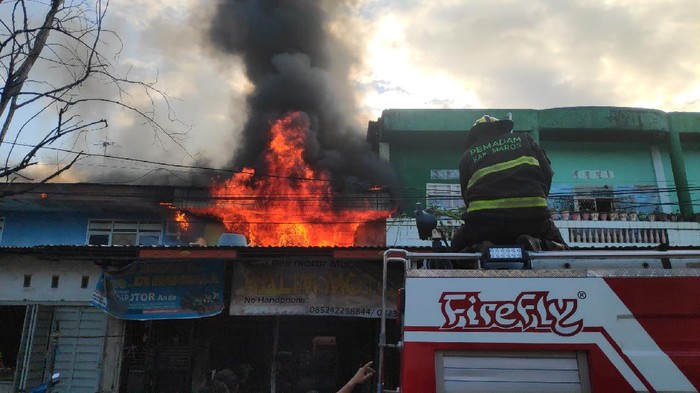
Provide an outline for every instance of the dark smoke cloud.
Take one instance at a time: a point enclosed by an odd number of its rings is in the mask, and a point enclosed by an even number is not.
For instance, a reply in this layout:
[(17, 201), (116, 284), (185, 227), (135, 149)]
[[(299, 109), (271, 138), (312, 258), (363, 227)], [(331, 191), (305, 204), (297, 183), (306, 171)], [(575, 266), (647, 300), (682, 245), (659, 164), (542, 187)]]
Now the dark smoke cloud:
[[(353, 58), (351, 54), (337, 56), (339, 47), (326, 29), (329, 16), (320, 2), (311, 0), (221, 0), (210, 27), (210, 35), (215, 47), (222, 51), (240, 56), (243, 60), (248, 78), (255, 85), (255, 90), (248, 98), (248, 121), (244, 128), (242, 141), (236, 150), (230, 164), (233, 168), (250, 167), (263, 171), (262, 153), (269, 139), (269, 126), (272, 121), (291, 111), (304, 111), (311, 120), (310, 139), (307, 143), (306, 160), (313, 168), (328, 170), (334, 180), (344, 180), (345, 184), (368, 183), (392, 186), (398, 184), (395, 175), (388, 164), (371, 153), (362, 132), (349, 120), (358, 108), (348, 106), (347, 92), (351, 90), (345, 73), (342, 80), (337, 79), (339, 68), (332, 68), (335, 59), (340, 58), (344, 61)], [(347, 64), (342, 64), (339, 69), (348, 70)], [(337, 9), (340, 3), (336, 2), (331, 8)]]

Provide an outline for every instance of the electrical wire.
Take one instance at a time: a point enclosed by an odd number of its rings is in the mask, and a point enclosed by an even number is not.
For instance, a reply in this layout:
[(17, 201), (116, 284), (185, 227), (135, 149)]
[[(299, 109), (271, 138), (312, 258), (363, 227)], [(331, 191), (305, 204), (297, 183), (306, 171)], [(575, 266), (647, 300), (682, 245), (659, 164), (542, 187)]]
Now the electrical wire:
[[(106, 158), (153, 165), (167, 166), (181, 170), (194, 170), (192, 171), (182, 171), (186, 173), (196, 173), (195, 170), (199, 170), (235, 174), (245, 174), (249, 173), (239, 169), (224, 169), (204, 166), (166, 163), (167, 162), (140, 159), (128, 157), (91, 153), (80, 152), (72, 150), (45, 146), (43, 149), (51, 150), (75, 154), (81, 154), (84, 156)], [(345, 180), (327, 179), (308, 177), (303, 177), (287, 176), (256, 172), (255, 177), (266, 177), (305, 181), (334, 182), (366, 186), (378, 186), (388, 188), (395, 190), (412, 190), (425, 192), (426, 188), (392, 186), (369, 183), (352, 182)], [(684, 188), (674, 187), (662, 188), (650, 186), (641, 186), (644, 187), (650, 187), (646, 190), (597, 190), (579, 191), (575, 193), (576, 196), (609, 194), (624, 194), (660, 192), (675, 192), (679, 190), (685, 190)], [(3, 144), (7, 144), (16, 145), (24, 147), (35, 147), (34, 145), (17, 142), (10, 142), (4, 141)], [(565, 197), (572, 194), (566, 193), (559, 194), (555, 192), (549, 195), (551, 199), (560, 195)], [(700, 191), (700, 180), (696, 186), (686, 188), (691, 191)], [(635, 183), (631, 181), (625, 183), (635, 184), (639, 188), (639, 182)], [(575, 186), (581, 188), (593, 188), (587, 185), (585, 186)], [(458, 194), (455, 198), (462, 198)], [(101, 166), (96, 164), (92, 164), (92, 166)], [(135, 168), (123, 168), (126, 169), (137, 169)], [(450, 184), (448, 183), (438, 183), (441, 184)], [(120, 167), (110, 166), (114, 168)]]
[[(82, 156), (93, 157), (107, 158), (119, 160), (178, 168), (187, 169), (192, 169), (233, 174), (251, 174), (241, 169), (225, 169), (202, 166), (194, 165), (176, 164), (157, 161), (110, 155), (81, 152), (66, 149), (44, 146), (42, 149), (52, 150), (62, 152), (76, 154), (81, 154)], [(267, 173), (261, 173), (257, 171), (254, 174), (255, 177), (260, 177), (277, 178), (293, 180), (322, 182), (346, 184), (370, 187), (376, 186), (379, 184), (371, 183), (366, 183), (356, 182), (326, 178), (321, 178), (294, 176), (286, 176)], [(1, 143), (27, 147), (36, 147), (34, 145), (15, 142), (4, 141)], [(383, 187), (390, 187), (387, 185), (379, 185)]]
[[(665, 187), (638, 185), (634, 186), (620, 186), (605, 190), (597, 189), (589, 185), (572, 187), (567, 185), (567, 187), (580, 189), (572, 192), (552, 192), (549, 196), (550, 200), (561, 200), (582, 199), (587, 196), (599, 198), (621, 199), (621, 197), (665, 193), (674, 193), (680, 191), (695, 192), (700, 191), (700, 186), (678, 187)], [(109, 166), (113, 168), (147, 170), (149, 172), (136, 179), (144, 178), (150, 173), (159, 170), (165, 170), (177, 177), (173, 172), (181, 172), (190, 174), (205, 171), (227, 173), (231, 174), (248, 173), (241, 170), (224, 169), (194, 165), (176, 164), (157, 161), (110, 155), (79, 152), (71, 150), (45, 146), (44, 149), (93, 157), (99, 157), (151, 165), (170, 167), (176, 169), (154, 168), (156, 169)], [(333, 200), (366, 200), (372, 196), (389, 199), (398, 202), (412, 200), (426, 200), (444, 202), (455, 201), (459, 202), (463, 198), (457, 193), (447, 196), (432, 196), (426, 197), (427, 188), (390, 186), (379, 185), (385, 190), (392, 191), (395, 195), (388, 196), (374, 194), (358, 195), (353, 196), (340, 194), (332, 196)], [(187, 200), (217, 200), (246, 202), (267, 201), (282, 201), (291, 200), (307, 202), (332, 199), (325, 195), (299, 195), (295, 194), (279, 195), (269, 194), (264, 196), (226, 196), (188, 197)], [(286, 176), (255, 172), (255, 177), (281, 178), (300, 181), (336, 182), (348, 184), (360, 185), (369, 187), (378, 185), (374, 184), (317, 178)], [(680, 205), (681, 203), (641, 202), (625, 202), (624, 205), (634, 207), (651, 206)], [(27, 147), (35, 147), (34, 145), (16, 142), (6, 142), (1, 143)], [(399, 191), (414, 191), (418, 194), (408, 194), (404, 192), (398, 195)], [(102, 165), (77, 163), (78, 165), (97, 166)], [(124, 195), (114, 194), (113, 197), (130, 197)], [(110, 196), (109, 194), (100, 193), (93, 195)], [(93, 183), (97, 184), (110, 185), (115, 183)], [(691, 200), (691, 204), (695, 205), (698, 200)], [(55, 194), (72, 195), (64, 192)], [(83, 193), (73, 195), (87, 195)], [(585, 187), (589, 190), (580, 190)]]

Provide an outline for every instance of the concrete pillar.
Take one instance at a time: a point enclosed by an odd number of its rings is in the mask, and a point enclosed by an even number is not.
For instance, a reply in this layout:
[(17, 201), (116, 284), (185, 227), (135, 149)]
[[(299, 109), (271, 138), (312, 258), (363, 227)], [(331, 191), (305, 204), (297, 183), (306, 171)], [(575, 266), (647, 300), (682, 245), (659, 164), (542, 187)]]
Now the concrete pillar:
[(673, 127), (669, 124), (669, 130), (670, 154), (672, 169), (676, 191), (680, 207), (680, 212), (685, 216), (689, 216), (694, 214), (689, 189), (685, 165), (680, 138), (680, 130), (673, 129)]
[(531, 137), (535, 140), (535, 142), (539, 144), (540, 140), (540, 134), (539, 115), (539, 111), (536, 112), (535, 120), (534, 124), (532, 126), (530, 133)]

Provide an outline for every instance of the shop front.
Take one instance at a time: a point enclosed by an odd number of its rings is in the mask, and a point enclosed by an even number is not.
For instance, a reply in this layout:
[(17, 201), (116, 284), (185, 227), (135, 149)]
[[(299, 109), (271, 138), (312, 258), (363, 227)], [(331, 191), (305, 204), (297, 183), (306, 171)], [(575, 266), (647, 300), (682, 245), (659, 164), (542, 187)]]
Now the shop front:
[[(382, 277), (381, 259), (340, 259), (329, 256), (307, 255), (266, 257), (258, 255), (248, 258), (244, 256), (226, 262), (225, 312), (200, 318), (157, 320), (129, 320), (126, 325), (122, 355), (120, 392), (183, 392), (196, 391), (219, 370), (226, 369), (234, 371), (238, 377), (241, 392), (260, 393), (280, 393), (335, 392), (365, 362), (378, 359), (377, 344), (380, 324)], [(388, 314), (391, 319), (396, 316), (395, 295), (388, 302)], [(391, 282), (396, 283), (402, 272), (392, 271)], [(373, 391), (375, 387), (368, 383), (364, 391)], [(394, 331), (394, 322), (388, 324), (390, 332)], [(395, 284), (389, 292), (395, 294)]]
[(120, 321), (110, 321), (107, 315), (90, 306), (91, 287), (100, 272), (92, 262), (63, 259), (55, 255), (39, 257), (23, 250), (14, 250), (5, 254), (0, 262), (0, 362), (0, 393), (29, 390), (50, 378), (53, 372), (61, 373), (61, 386), (63, 390), (78, 393), (104, 391), (112, 372), (105, 364), (112, 364), (112, 358), (106, 349), (113, 344), (112, 336), (119, 336)]
[[(363, 364), (378, 357), (377, 345), (381, 312), (382, 272), (381, 260), (344, 258), (329, 258), (302, 255), (273, 258), (243, 259), (234, 262), (232, 268), (231, 293), (228, 319), (223, 321), (224, 326), (250, 326), (240, 337), (254, 345), (228, 361), (241, 362), (245, 359), (260, 359), (253, 362), (262, 366), (268, 361), (268, 369), (262, 368), (257, 383), (251, 382), (248, 391), (280, 393), (335, 392)], [(391, 289), (386, 313), (390, 319), (396, 316), (396, 285), (402, 272), (392, 270), (390, 277)], [(237, 345), (232, 342), (209, 354), (212, 362), (227, 358), (226, 350)], [(216, 367), (231, 367), (227, 363)]]
[(139, 259), (122, 266), (109, 267), (100, 275), (91, 304), (116, 320), (125, 321), (121, 344), (118, 391), (134, 393), (147, 392), (191, 392), (195, 377), (192, 370), (201, 369), (201, 359), (207, 336), (202, 335), (211, 317), (221, 314), (224, 309), (225, 263), (223, 259), (198, 259), (186, 260), (171, 257), (166, 251), (166, 257), (155, 260)]

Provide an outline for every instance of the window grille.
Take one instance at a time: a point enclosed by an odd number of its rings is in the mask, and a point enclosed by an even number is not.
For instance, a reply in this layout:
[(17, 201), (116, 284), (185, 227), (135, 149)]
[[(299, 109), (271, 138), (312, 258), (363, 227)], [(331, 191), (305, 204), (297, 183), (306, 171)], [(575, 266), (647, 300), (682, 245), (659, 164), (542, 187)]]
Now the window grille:
[(435, 183), (426, 183), (426, 202), (428, 207), (438, 207), (447, 210), (456, 210), (465, 206), (461, 194), (461, 188), (459, 184)]

